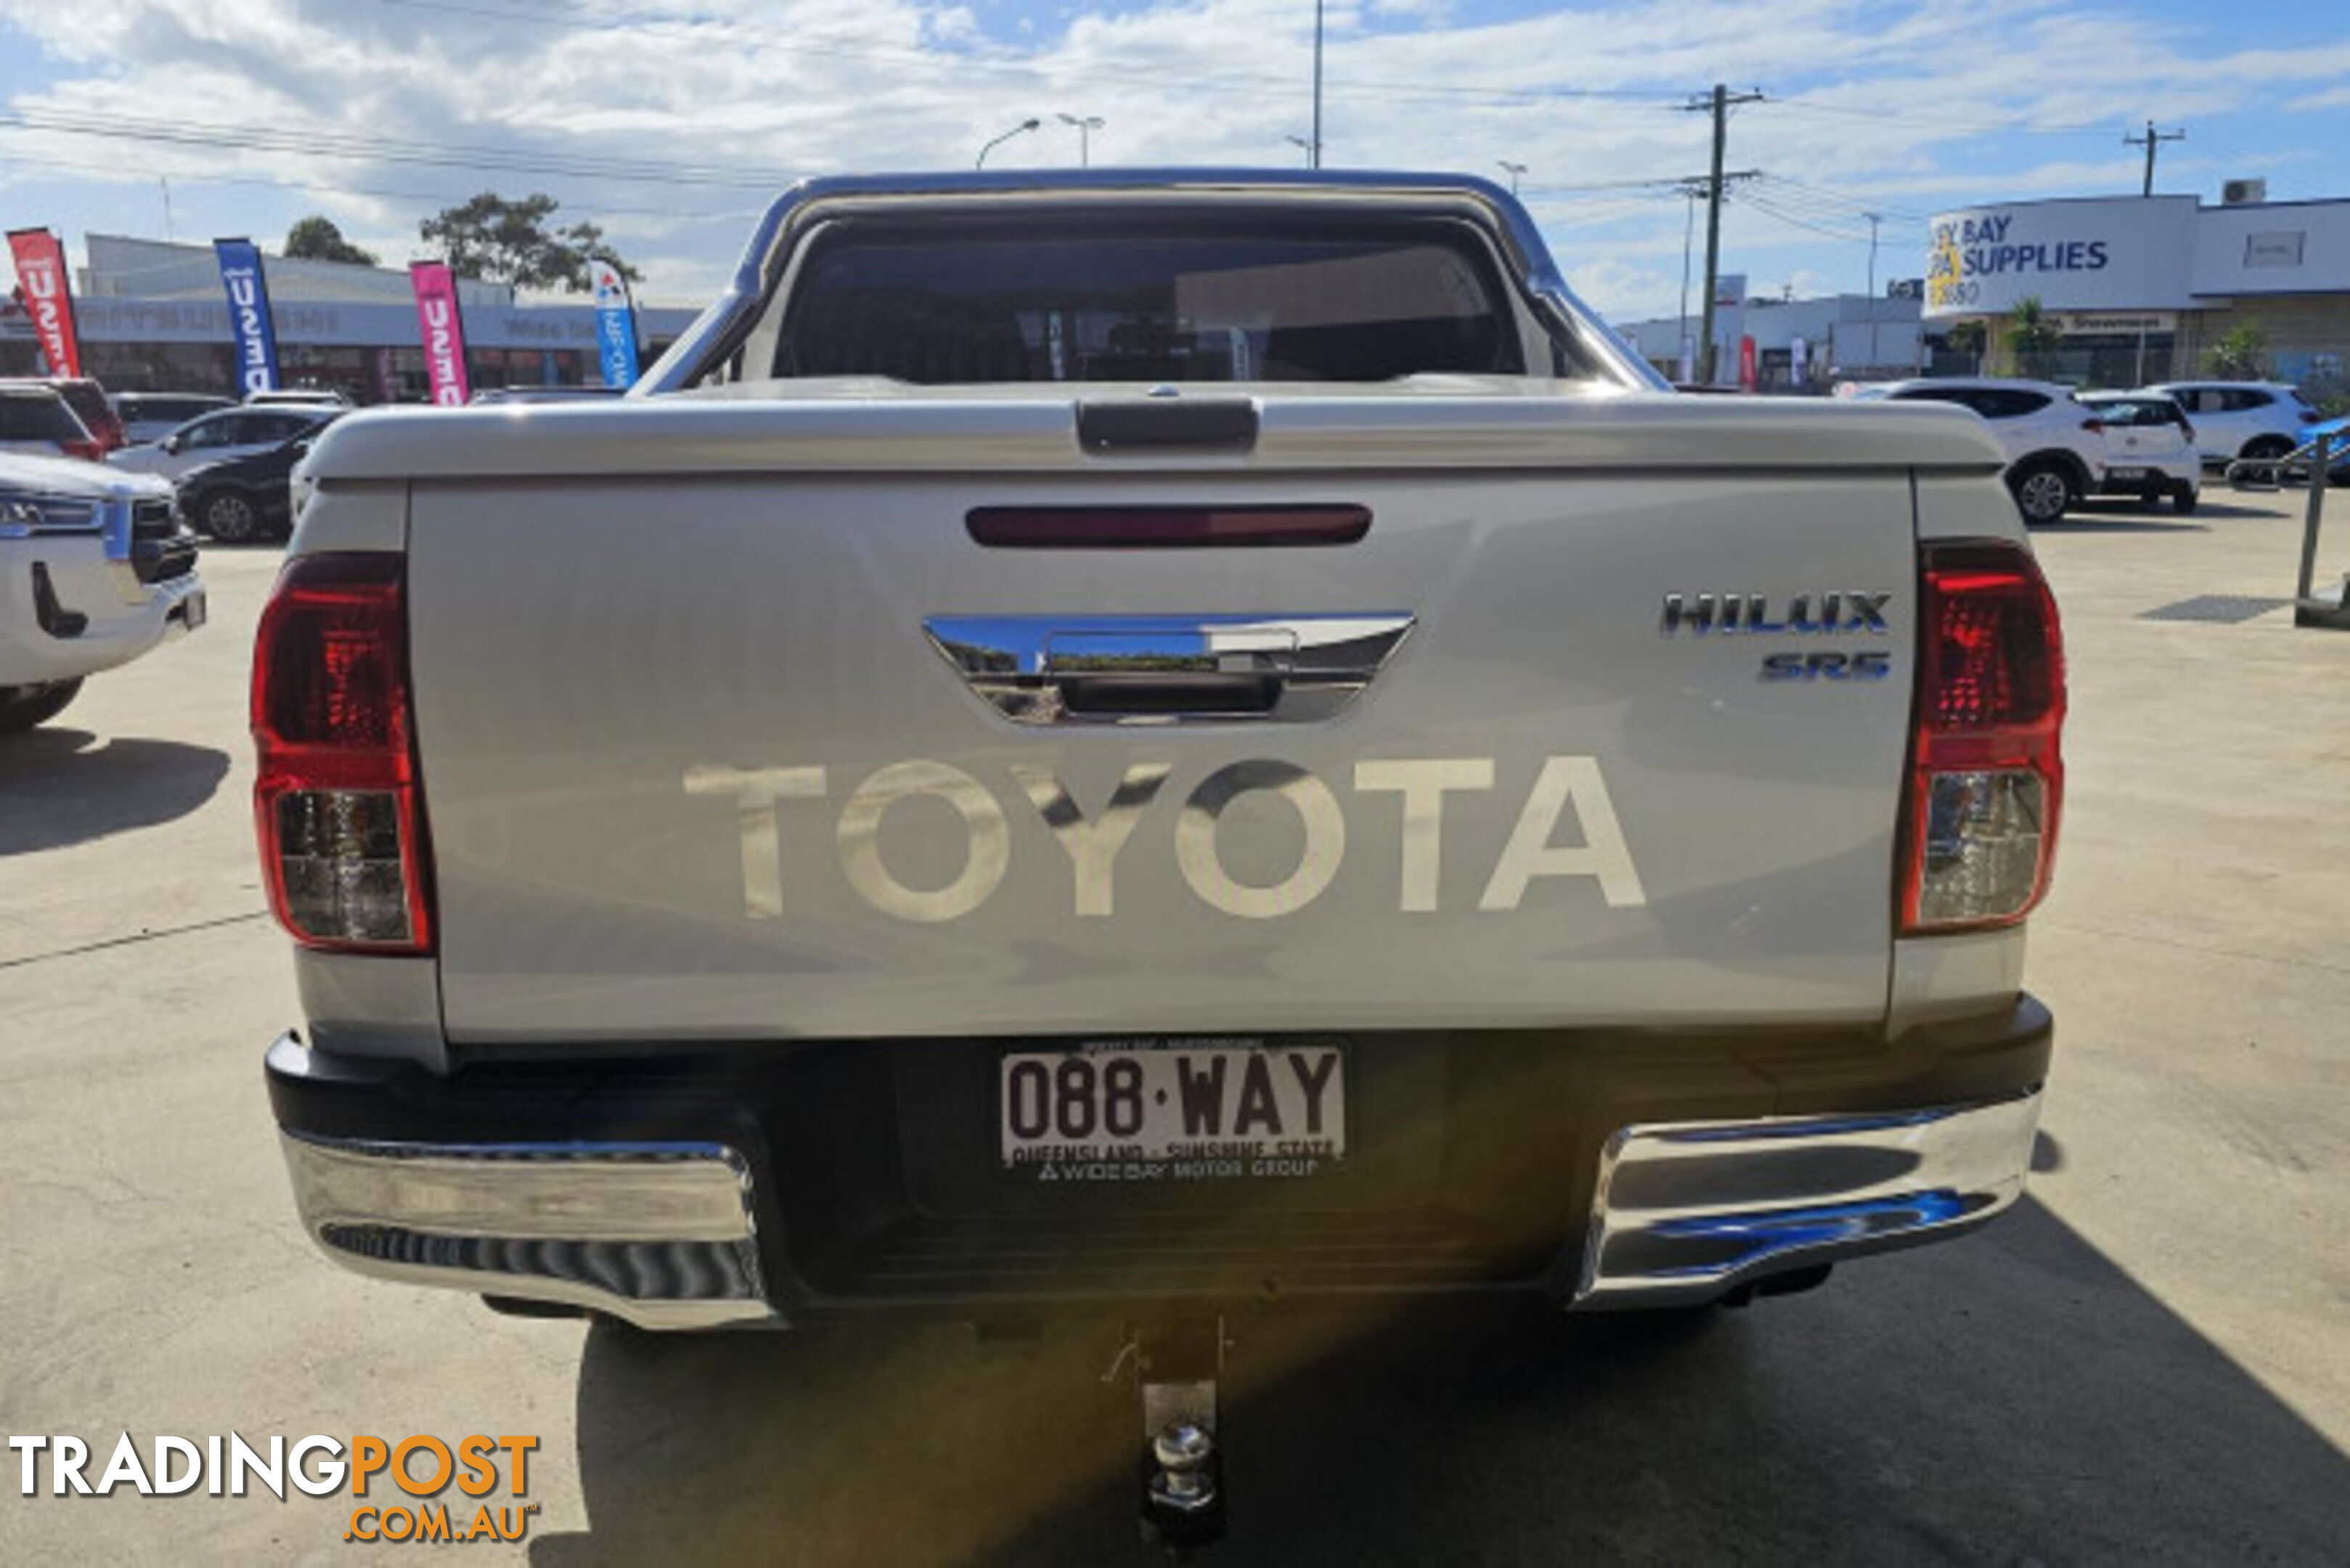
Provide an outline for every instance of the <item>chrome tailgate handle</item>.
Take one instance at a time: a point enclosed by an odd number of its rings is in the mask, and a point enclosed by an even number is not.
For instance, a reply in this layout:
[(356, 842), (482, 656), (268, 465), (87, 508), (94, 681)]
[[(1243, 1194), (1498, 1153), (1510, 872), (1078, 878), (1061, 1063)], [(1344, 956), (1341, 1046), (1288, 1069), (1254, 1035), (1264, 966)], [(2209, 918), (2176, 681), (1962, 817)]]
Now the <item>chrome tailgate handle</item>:
[(973, 690), (1014, 722), (1031, 725), (1089, 723), (1147, 724), (1317, 722), (1342, 711), (1381, 670), (1416, 622), (1409, 612), (1285, 616), (935, 617), (923, 623), (933, 646)]

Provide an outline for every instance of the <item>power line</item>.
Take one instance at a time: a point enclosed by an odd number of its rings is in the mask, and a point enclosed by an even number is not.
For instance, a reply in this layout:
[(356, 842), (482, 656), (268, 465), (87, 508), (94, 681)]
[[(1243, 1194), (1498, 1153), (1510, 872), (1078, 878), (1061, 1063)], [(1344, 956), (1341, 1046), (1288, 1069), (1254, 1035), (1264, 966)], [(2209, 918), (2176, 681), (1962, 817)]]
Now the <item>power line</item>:
[[(309, 182), (262, 175), (225, 175), (182, 168), (165, 168), (154, 172), (184, 186), (228, 185), (269, 188), (323, 197), (359, 198), (445, 205), (464, 200), (476, 192), (452, 189), (436, 192)], [(592, 205), (596, 215), (639, 216), (690, 221), (747, 220), (764, 214), (764, 204), (721, 210), (609, 205), (600, 202), (577, 204), (583, 207)], [(120, 175), (124, 170), (119, 162), (85, 161), (44, 156), (38, 160), (13, 160), (31, 173), (41, 174), (56, 170)]]
[(2109, 135), (2111, 121), (2036, 125), (2020, 121), (1981, 121), (1823, 102), (1800, 97), (1771, 98), (1772, 108), (1799, 114), (1814, 114), (1958, 130), (1987, 135), (2024, 135), (2073, 137)]

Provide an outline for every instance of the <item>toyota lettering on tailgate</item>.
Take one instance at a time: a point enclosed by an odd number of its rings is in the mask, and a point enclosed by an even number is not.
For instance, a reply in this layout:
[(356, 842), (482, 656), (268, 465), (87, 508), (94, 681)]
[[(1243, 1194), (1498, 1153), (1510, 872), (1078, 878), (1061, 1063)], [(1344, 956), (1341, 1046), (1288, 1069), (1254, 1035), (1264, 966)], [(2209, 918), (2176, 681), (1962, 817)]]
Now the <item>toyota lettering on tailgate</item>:
[[(842, 873), (859, 896), (881, 912), (918, 924), (950, 921), (975, 912), (993, 895), (1009, 869), (1014, 836), (1003, 800), (972, 774), (942, 762), (917, 759), (879, 767), (850, 790), (834, 825)], [(1347, 813), (1330, 784), (1289, 762), (1250, 759), (1212, 771), (1188, 793), (1163, 837), (1188, 888), (1210, 909), (1241, 919), (1265, 919), (1295, 913), (1318, 899), (1340, 869), (1347, 845)], [(1598, 763), (1591, 756), (1547, 756), (1476, 902), (1480, 911), (1514, 910), (1537, 878), (1588, 877), (1609, 908), (1643, 907), (1647, 899)], [(1107, 802), (1088, 815), (1053, 766), (1021, 764), (1009, 769), (1018, 792), (1062, 846), (1072, 867), (1072, 913), (1082, 919), (1114, 915), (1116, 865), (1174, 771), (1171, 763), (1130, 763)], [(741, 845), (743, 911), (753, 920), (782, 918), (794, 898), (781, 869), (784, 835), (806, 805), (831, 799), (832, 777), (824, 766), (696, 766), (683, 774), (685, 794), (734, 802)], [(1407, 914), (1438, 910), (1443, 813), (1450, 794), (1490, 793), (1496, 785), (1492, 758), (1363, 760), (1352, 770), (1352, 795), (1395, 798), (1402, 826), (1397, 908)], [(879, 849), (881, 826), (894, 806), (925, 796), (943, 803), (959, 816), (968, 842), (961, 872), (941, 888), (911, 888), (894, 877)], [(1259, 793), (1284, 801), (1298, 820), (1301, 847), (1294, 870), (1272, 884), (1246, 884), (1230, 875), (1219, 850), (1218, 826), (1236, 801)], [(1563, 823), (1580, 832), (1560, 844)]]

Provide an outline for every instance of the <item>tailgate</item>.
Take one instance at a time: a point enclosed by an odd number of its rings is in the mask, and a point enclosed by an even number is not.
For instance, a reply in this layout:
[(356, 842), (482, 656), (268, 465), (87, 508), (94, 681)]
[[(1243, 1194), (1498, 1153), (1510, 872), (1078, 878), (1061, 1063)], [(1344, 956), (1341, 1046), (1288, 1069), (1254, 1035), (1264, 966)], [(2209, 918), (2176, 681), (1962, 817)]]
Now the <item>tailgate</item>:
[[(462, 472), (413, 484), (410, 533), (413, 678), (435, 873), (446, 1027), (456, 1041), (634, 1040), (1858, 1022), (1886, 1011), (1895, 831), (1908, 736), (1915, 580), (1909, 476), (1895, 464), (1698, 466), (1667, 419), (1613, 413), (1609, 438), (1570, 454), (1522, 409), (1431, 462), (1396, 439), (1387, 462), (1326, 462), (1344, 431), (1417, 431), (1467, 416), (1432, 398), (1354, 419), (1336, 405), (1268, 412), (1253, 455), (1110, 462), (972, 440), (949, 469), (910, 439), (891, 461), (888, 404), (861, 410), (884, 434), (817, 463), (750, 439), (679, 440), (704, 411), (657, 410), (681, 472), (581, 455), (610, 471), (562, 477), (559, 443), (530, 456), (532, 422), (500, 461), (540, 473)], [(1155, 507), (1181, 524), (1202, 509), (1364, 509), (1370, 524), (1354, 543), (1211, 547), (987, 546), (973, 540), (971, 514), (1110, 507)], [(1748, 595), (1759, 631), (1663, 634), (1659, 609), (1669, 596)], [(1804, 424), (1780, 419), (1773, 451), (1804, 450)], [(784, 407), (712, 417), (790, 427)], [(993, 414), (1034, 433), (1035, 410)]]

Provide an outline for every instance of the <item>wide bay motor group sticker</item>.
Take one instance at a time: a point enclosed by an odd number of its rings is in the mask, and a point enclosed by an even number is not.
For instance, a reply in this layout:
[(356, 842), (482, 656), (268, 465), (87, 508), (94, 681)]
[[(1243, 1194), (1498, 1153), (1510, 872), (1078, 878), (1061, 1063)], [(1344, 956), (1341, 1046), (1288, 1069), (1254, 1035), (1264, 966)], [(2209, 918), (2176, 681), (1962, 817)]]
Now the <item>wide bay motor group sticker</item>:
[[(88, 1443), (70, 1435), (12, 1435), (6, 1441), (17, 1458), (21, 1497), (66, 1499), (111, 1495), (125, 1487), (143, 1497), (244, 1497), (265, 1490), (283, 1502), (288, 1490), (321, 1499), (348, 1491), (356, 1505), (343, 1531), (344, 1541), (409, 1542), (519, 1542), (540, 1506), (535, 1502), (486, 1501), (503, 1489), (515, 1501), (527, 1495), (528, 1456), (540, 1446), (537, 1436), (473, 1434), (452, 1444), (432, 1435), (413, 1435), (395, 1440), (360, 1434), (347, 1440), (317, 1434), (292, 1440), (276, 1434), (258, 1447), (235, 1432), (196, 1438), (154, 1434), (142, 1456), (139, 1441), (124, 1428), (101, 1469)], [(369, 1501), (371, 1480), (381, 1484)], [(443, 1496), (453, 1484), (458, 1498)]]

